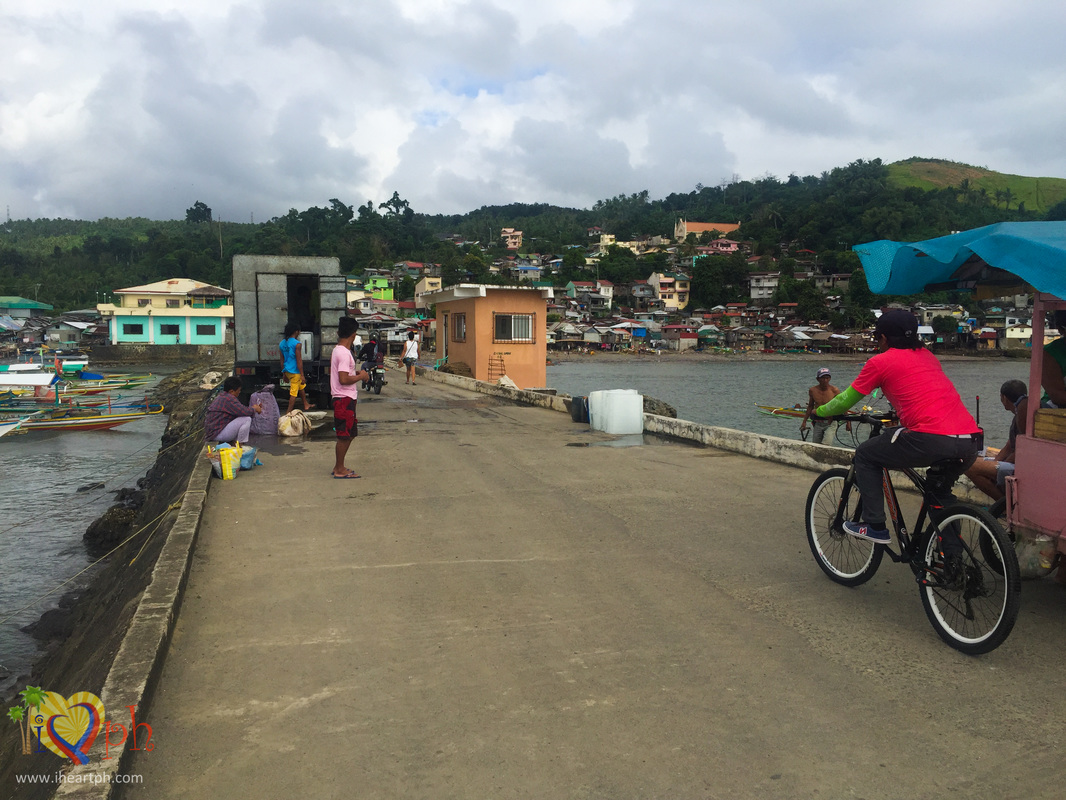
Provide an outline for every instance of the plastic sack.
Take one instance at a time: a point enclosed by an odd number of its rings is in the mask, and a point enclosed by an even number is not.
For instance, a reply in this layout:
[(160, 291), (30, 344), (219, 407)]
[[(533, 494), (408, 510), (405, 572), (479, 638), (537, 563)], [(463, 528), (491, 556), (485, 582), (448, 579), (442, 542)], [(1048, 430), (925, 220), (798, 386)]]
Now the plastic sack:
[(277, 433), (282, 436), (299, 436), (307, 434), (311, 431), (311, 422), (303, 412), (298, 409), (294, 409), (293, 411), (280, 417), (277, 426)]
[(275, 435), (278, 431), (278, 422), (280, 415), (279, 405), (273, 393), (274, 385), (270, 384), (265, 386), (258, 392), (252, 394), (249, 401), (249, 406), (253, 406), (260, 402), (262, 406), (262, 413), (252, 416), (250, 433)]

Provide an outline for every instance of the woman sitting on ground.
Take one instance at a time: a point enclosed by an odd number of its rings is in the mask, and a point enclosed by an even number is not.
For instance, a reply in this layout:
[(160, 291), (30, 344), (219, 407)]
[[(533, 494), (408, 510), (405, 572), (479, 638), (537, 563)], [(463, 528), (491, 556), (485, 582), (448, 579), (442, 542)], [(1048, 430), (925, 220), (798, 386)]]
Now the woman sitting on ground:
[(205, 441), (244, 443), (248, 441), (252, 416), (262, 412), (262, 404), (256, 404), (251, 407), (241, 404), (238, 398), (242, 388), (242, 381), (237, 376), (230, 376), (222, 383), (222, 390), (209, 406), (205, 418)]

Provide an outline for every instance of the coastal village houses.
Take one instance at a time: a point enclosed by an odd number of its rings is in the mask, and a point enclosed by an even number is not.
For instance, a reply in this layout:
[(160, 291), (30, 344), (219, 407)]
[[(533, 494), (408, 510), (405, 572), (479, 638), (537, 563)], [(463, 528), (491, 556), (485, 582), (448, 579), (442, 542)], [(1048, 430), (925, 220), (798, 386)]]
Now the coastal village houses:
[(27, 318), (40, 315), (53, 310), (53, 306), (24, 298), (15, 296), (0, 296), (0, 317), (5, 316), (15, 319), (20, 318)]
[(99, 304), (96, 309), (108, 324), (110, 344), (207, 345), (220, 345), (226, 343), (228, 330), (233, 318), (232, 294), (230, 290), (187, 278), (177, 278), (144, 285), (115, 290), (113, 302)]

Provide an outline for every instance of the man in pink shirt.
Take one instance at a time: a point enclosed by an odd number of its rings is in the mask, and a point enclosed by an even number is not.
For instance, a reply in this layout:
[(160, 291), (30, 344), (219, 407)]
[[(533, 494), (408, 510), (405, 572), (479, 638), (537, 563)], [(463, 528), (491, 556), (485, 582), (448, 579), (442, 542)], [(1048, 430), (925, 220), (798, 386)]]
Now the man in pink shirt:
[(821, 418), (842, 413), (879, 386), (899, 416), (901, 427), (889, 429), (857, 446), (853, 460), (856, 484), (861, 495), (863, 523), (844, 522), (844, 530), (851, 535), (883, 544), (891, 542), (886, 523), (882, 482), (882, 469), (928, 466), (944, 459), (961, 459), (961, 466), (954, 475), (945, 477), (945, 490), (972, 464), (983, 444), (983, 433), (962, 402), (957, 390), (944, 373), (938, 360), (924, 346), (917, 335), (918, 321), (908, 310), (894, 309), (881, 314), (875, 326), (875, 336), (881, 352), (868, 360), (853, 383), (830, 402), (818, 407), (816, 413)]
[(354, 318), (345, 316), (340, 319), (338, 325), (338, 342), (331, 355), (330, 383), (335, 422), (334, 426), (337, 439), (335, 451), (336, 461), (332, 474), (335, 479), (352, 479), (361, 477), (345, 466), (345, 456), (350, 446), (353, 435), (357, 435), (356, 409), (358, 394), (358, 381), (369, 379), (366, 371), (357, 371), (354, 357), (351, 351), (358, 325)]

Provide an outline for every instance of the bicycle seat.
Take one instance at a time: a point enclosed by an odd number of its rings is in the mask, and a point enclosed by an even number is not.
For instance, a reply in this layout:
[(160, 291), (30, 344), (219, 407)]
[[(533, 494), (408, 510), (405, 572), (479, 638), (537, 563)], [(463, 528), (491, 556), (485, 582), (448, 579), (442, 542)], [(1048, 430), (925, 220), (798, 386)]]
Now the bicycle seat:
[(948, 473), (955, 471), (961, 472), (966, 460), (959, 458), (947, 458), (932, 463), (927, 469), (927, 474), (932, 475)]

